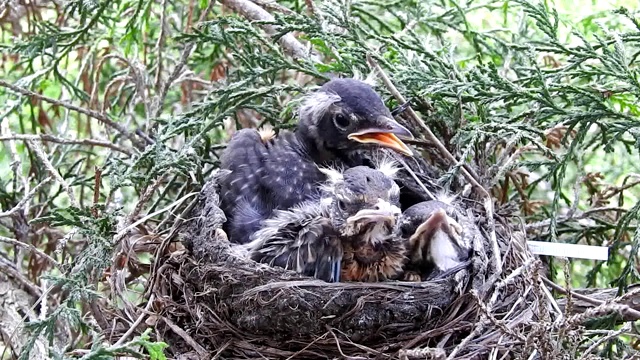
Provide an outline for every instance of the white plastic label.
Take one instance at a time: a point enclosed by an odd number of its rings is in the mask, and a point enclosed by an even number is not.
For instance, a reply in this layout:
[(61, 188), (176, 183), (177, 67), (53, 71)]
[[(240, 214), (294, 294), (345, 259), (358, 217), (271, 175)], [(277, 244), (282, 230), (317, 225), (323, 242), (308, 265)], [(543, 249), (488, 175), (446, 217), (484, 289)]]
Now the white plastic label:
[(542, 255), (565, 257), (600, 260), (608, 260), (608, 247), (561, 243), (532, 241), (527, 241), (529, 247), (533, 254)]

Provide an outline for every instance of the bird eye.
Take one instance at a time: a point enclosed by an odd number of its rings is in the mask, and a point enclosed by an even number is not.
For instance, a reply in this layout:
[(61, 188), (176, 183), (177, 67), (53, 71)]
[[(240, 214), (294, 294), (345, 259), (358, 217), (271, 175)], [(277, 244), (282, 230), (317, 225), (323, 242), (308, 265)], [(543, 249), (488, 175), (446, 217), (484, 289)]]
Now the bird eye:
[(338, 203), (338, 206), (341, 211), (346, 211), (346, 203), (344, 201), (340, 200)]
[(339, 113), (335, 115), (334, 120), (334, 124), (340, 129), (345, 129), (350, 125), (350, 121), (349, 120), (344, 114)]

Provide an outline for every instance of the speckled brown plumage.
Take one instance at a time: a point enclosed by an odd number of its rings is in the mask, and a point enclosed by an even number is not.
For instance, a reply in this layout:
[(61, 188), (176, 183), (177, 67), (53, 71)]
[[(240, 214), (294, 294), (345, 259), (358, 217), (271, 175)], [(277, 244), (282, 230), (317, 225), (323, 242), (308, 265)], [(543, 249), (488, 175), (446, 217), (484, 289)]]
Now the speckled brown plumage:
[(373, 243), (361, 237), (345, 241), (343, 258), (342, 263), (342, 277), (344, 281), (375, 282), (398, 279), (403, 273), (403, 268), (407, 260), (405, 244), (402, 240), (393, 236), (389, 236), (377, 243)]

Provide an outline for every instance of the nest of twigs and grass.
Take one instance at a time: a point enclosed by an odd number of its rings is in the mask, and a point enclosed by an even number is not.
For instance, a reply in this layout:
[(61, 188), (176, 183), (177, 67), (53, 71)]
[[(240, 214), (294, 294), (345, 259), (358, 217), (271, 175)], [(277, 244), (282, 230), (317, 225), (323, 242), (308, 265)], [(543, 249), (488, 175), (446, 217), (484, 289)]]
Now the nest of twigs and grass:
[[(631, 359), (640, 347), (640, 304), (639, 273), (640, 219), (638, 149), (640, 27), (637, 8), (603, 8), (598, 1), (575, 12), (573, 2), (528, 0), (475, 2), (409, 1), (268, 1), (246, 0), (196, 1), (0, 1), (0, 114), (0, 359), (102, 359), (125, 356), (156, 359), (340, 358), (361, 359)], [(457, 194), (481, 230), (469, 266), (445, 279), (424, 282), (328, 283), (249, 260), (230, 243), (222, 229), (225, 218), (219, 206), (216, 172), (225, 143), (237, 129), (269, 125), (277, 130), (295, 127), (297, 99), (332, 76), (363, 77), (371, 73), (379, 81), (375, 87), (389, 108), (403, 108), (397, 120), (414, 132), (414, 157), (403, 162), (399, 182), (416, 197), (443, 189)], [(533, 256), (526, 243), (532, 240), (608, 246), (609, 261), (577, 260)]]
[[(152, 313), (158, 335), (170, 345), (170, 352), (176, 356), (188, 354), (200, 359), (218, 355), (223, 358), (288, 358), (336, 357), (363, 358), (390, 357), (429, 358), (485, 358), (492, 353), (514, 356), (538, 349), (549, 354), (559, 347), (547, 336), (541, 336), (558, 319), (550, 295), (541, 282), (540, 274), (545, 272), (543, 264), (532, 256), (526, 245), (523, 235), (500, 210), (494, 211), (493, 200), (485, 201), (483, 192), (471, 190), (463, 203), (474, 213), (483, 236), (475, 245), (470, 266), (444, 279), (421, 282), (392, 281), (372, 283), (328, 283), (279, 268), (256, 263), (234, 249), (221, 227), (226, 219), (220, 207), (215, 171), (191, 205), (184, 210), (181, 223), (164, 241), (179, 240), (183, 246), (166, 247), (155, 260), (151, 281), (147, 285), (150, 302), (147, 306)], [(438, 171), (419, 158), (403, 170), (406, 180), (410, 171), (428, 188), (433, 187), (427, 175)], [(129, 330), (123, 327), (116, 332)]]

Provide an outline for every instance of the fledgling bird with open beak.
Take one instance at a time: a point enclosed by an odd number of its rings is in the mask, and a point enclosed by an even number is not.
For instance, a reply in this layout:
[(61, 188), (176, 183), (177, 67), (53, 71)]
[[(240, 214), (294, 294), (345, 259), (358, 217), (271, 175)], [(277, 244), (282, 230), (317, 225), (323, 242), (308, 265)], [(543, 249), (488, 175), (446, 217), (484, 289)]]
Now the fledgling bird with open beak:
[(392, 233), (400, 212), (398, 205), (399, 189), (390, 176), (397, 169), (384, 165), (379, 170), (363, 166), (350, 168), (343, 172), (328, 168), (321, 169), (329, 178), (321, 187), (323, 194), (321, 200), (303, 202), (290, 210), (277, 210), (273, 217), (263, 222), (264, 227), (255, 233), (252, 242), (247, 244), (253, 260), (289, 269), (330, 282), (347, 281), (380, 281), (398, 276), (406, 260), (404, 242)]
[(221, 207), (228, 219), (223, 228), (233, 243), (247, 243), (251, 235), (260, 228), (262, 221), (270, 217), (275, 209), (288, 209), (307, 200), (318, 200), (320, 195), (318, 185), (328, 178), (318, 167), (347, 167), (344, 157), (350, 150), (361, 147), (386, 147), (408, 156), (412, 155), (411, 150), (399, 138), (413, 138), (411, 132), (394, 120), (391, 113), (371, 86), (355, 79), (333, 79), (305, 98), (299, 110), (299, 122), (295, 132), (281, 130), (277, 136), (262, 136), (256, 129), (243, 129), (234, 134), (221, 158), (221, 168), (232, 171), (221, 183)]
[(406, 268), (405, 280), (413, 280), (443, 277), (464, 267), (467, 263), (471, 256), (473, 237), (479, 235), (479, 230), (473, 220), (451, 203), (451, 199), (441, 194), (436, 200), (425, 201), (412, 206), (404, 211), (398, 225), (398, 230), (406, 243), (409, 261)]

